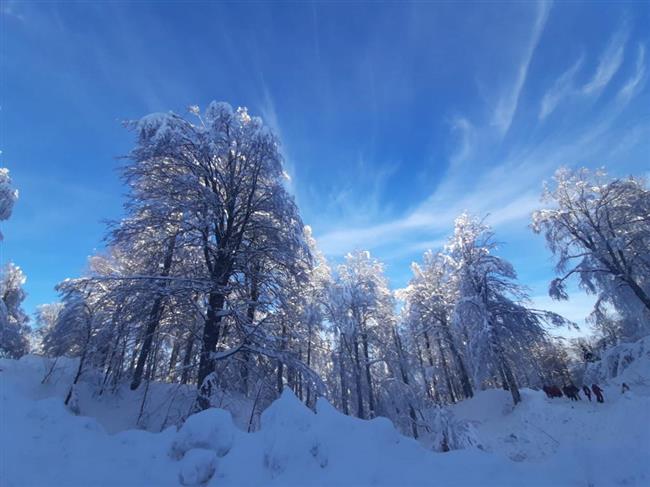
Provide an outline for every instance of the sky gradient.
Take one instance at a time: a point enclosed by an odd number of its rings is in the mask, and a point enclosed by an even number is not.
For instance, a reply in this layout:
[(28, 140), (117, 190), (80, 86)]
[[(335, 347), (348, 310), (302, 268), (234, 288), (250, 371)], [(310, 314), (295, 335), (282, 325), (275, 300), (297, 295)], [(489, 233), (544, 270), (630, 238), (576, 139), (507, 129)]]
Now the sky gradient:
[(28, 275), (26, 309), (56, 300), (55, 283), (83, 272), (88, 255), (101, 249), (106, 220), (120, 218), (125, 190), (118, 177), (119, 157), (128, 153), (134, 138), (120, 122), (160, 111), (184, 112), (189, 105), (205, 106), (211, 100), (226, 101), (263, 117), (280, 135), (291, 184), (305, 222), (311, 226), (323, 251), (335, 261), (352, 249), (368, 249), (385, 262), (393, 288), (405, 286), (410, 275), (409, 264), (427, 249), (443, 246), (454, 219), (464, 209), (487, 217), (503, 243), (500, 254), (511, 260), (536, 302), (580, 321), (593, 301), (578, 290), (568, 303), (552, 303), (545, 295), (553, 264), (542, 238), (527, 229), (531, 212), (538, 207), (542, 183), (560, 165), (606, 166), (612, 175), (647, 174), (650, 169), (650, 92), (648, 85), (650, 2), (566, 3), (331, 2), (323, 3), (90, 2), (42, 3), (2, 1), (0, 33), (0, 164), (9, 168), (21, 196), (10, 221), (2, 223), (1, 259), (15, 261)]

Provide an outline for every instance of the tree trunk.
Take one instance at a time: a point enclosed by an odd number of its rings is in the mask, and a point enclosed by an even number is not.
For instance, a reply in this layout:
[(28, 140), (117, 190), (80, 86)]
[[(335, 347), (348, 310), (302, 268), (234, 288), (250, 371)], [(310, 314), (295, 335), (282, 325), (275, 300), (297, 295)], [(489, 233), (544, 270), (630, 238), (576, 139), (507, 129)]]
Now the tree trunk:
[(349, 415), (348, 395), (344, 355), (344, 346), (345, 338), (343, 334), (340, 335), (339, 350), (339, 371), (340, 375), (341, 397), (342, 408), (345, 415)]
[(426, 393), (428, 397), (436, 402), (440, 402), (434, 396), (433, 390), (432, 392), (432, 387), (428, 380), (425, 368), (424, 361), (422, 354), (422, 351), (420, 346), (419, 341), (415, 340), (414, 339), (416, 348), (417, 355), (420, 368), (420, 372), (423, 378), (423, 381), (425, 385)]
[(357, 393), (357, 416), (361, 419), (365, 419), (365, 414), (363, 404), (363, 396), (361, 376), (361, 369), (359, 351), (359, 345), (357, 336), (355, 334), (353, 343), (354, 351), (354, 366), (355, 378)]
[[(257, 301), (259, 298), (259, 293), (256, 278), (254, 274), (251, 278), (250, 291), (250, 301), (247, 310), (247, 320), (249, 326), (253, 327), (255, 316)], [(242, 365), (240, 370), (240, 374), (242, 383), (242, 393), (247, 396), (249, 391), (250, 357), (250, 353), (246, 350), (242, 350)], [(244, 345), (249, 345), (248, 340), (246, 340)]]
[(67, 406), (71, 398), (73, 393), (74, 387), (78, 382), (83, 370), (87, 352), (87, 345), (86, 345), (82, 354), (80, 358), (79, 365), (71, 386), (67, 395), (65, 399), (64, 404)]
[[(400, 373), (402, 378), (403, 383), (407, 386), (409, 386), (409, 378), (406, 369), (402, 344), (400, 337), (395, 328), (393, 328), (393, 336), (398, 356)], [(415, 410), (410, 400), (409, 401), (409, 416), (411, 420), (411, 427), (413, 436), (416, 440), (418, 437), (417, 423)]]
[(515, 405), (521, 402), (521, 396), (515, 379), (511, 369), (505, 357), (501, 357), (501, 368), (506, 382), (509, 390), (511, 394)]
[(190, 364), (192, 359), (192, 355), (194, 346), (194, 335), (190, 332), (187, 338), (186, 346), (182, 363), (182, 367), (181, 384), (187, 384), (189, 380), (190, 374)]
[(457, 401), (452, 383), (449, 369), (445, 355), (441, 339), (437, 338), (436, 342), (440, 352), (441, 363), (443, 370), (447, 387), (451, 402), (454, 403)]
[(284, 366), (282, 362), (283, 361), (278, 360), (277, 373), (276, 380), (276, 384), (278, 395), (282, 394), (284, 384), (283, 379), (283, 373)]
[(176, 337), (173, 344), (168, 367), (167, 376), (169, 381), (173, 382), (175, 378), (175, 374), (174, 373), (178, 359), (178, 357), (180, 350), (180, 340)]
[(91, 330), (90, 319), (88, 325), (83, 351), (79, 361), (79, 365), (71, 386), (67, 395), (64, 402), (66, 406), (68, 405), (73, 393), (75, 385), (77, 384), (82, 374), (83, 368), (85, 364), (86, 359), (89, 345), (91, 337)]
[[(312, 325), (311, 320), (308, 327), (308, 336), (307, 351), (306, 364), (309, 369), (311, 369), (311, 351), (312, 329)], [(311, 384), (305, 384), (306, 390), (306, 398), (305, 403), (309, 408), (311, 405)]]
[(445, 340), (448, 344), (450, 352), (458, 369), (459, 374), (464, 397), (469, 398), (473, 397), (473, 389), (462, 357), (457, 347), (446, 322), (443, 325), (443, 331)]
[(644, 305), (649, 312), (650, 310), (650, 298), (640, 286), (631, 278), (626, 278), (625, 280), (634, 293), (641, 301)]
[[(137, 389), (141, 382), (145, 364), (150, 353), (154, 335), (162, 317), (164, 302), (164, 296), (158, 295), (155, 299), (151, 310), (146, 330), (143, 344), (139, 354), (132, 382), (130, 386), (131, 390)], [(176, 235), (170, 238), (164, 259), (163, 268), (161, 275), (163, 278), (169, 276), (172, 263), (176, 239)], [(159, 285), (162, 288), (166, 287), (165, 282)]]
[[(284, 365), (281, 359), (278, 359), (277, 382), (278, 395), (282, 394), (284, 386), (283, 376), (284, 372)], [(281, 350), (284, 351), (285, 347), (286, 327), (284, 322), (282, 326), (281, 343)]]
[[(209, 396), (212, 392), (208, 384), (204, 384), (205, 380), (215, 369), (215, 359), (213, 355), (216, 351), (216, 347), (220, 336), (220, 327), (222, 319), (222, 313), (225, 300), (224, 293), (212, 291), (209, 296), (207, 315), (204, 327), (202, 341), (197, 382), (199, 393), (197, 400), (197, 405), (200, 410), (208, 409), (210, 403), (205, 398)], [(205, 385), (206, 390), (202, 390)]]
[(438, 386), (434, 370), (435, 370), (435, 363), (429, 337), (427, 332), (424, 333), (425, 341), (425, 345), (427, 352), (429, 365), (433, 371), (431, 376), (433, 384), (434, 390), (434, 399), (436, 403), (441, 403), (441, 400)]
[(503, 350), (497, 330), (492, 323), (489, 322), (488, 325), (491, 330), (491, 342), (492, 352), (496, 357), (499, 364), (499, 369), (504, 382), (504, 388), (507, 388), (511, 394), (515, 405), (521, 402), (521, 396), (513, 373)]
[(370, 368), (369, 351), (368, 338), (366, 333), (362, 333), (362, 338), (365, 367), (366, 378), (368, 386), (368, 394), (369, 416), (371, 418), (375, 416), (375, 405), (373, 389), (372, 382), (372, 378)]

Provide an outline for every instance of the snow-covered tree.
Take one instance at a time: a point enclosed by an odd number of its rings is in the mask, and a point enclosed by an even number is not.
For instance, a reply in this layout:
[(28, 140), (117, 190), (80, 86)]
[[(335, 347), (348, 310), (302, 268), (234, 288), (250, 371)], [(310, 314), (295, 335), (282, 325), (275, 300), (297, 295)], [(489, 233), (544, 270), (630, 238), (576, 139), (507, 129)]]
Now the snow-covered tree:
[(22, 308), (22, 303), (26, 296), (23, 286), (26, 279), (21, 269), (12, 263), (8, 263), (0, 273), (0, 355), (17, 358), (29, 352), (29, 344), (28, 335), (30, 331), (28, 326), (29, 318)]
[(373, 362), (382, 358), (382, 348), (391, 335), (394, 300), (383, 272), (383, 264), (370, 256), (368, 251), (357, 251), (346, 256), (345, 262), (338, 267), (328, 297), (327, 308), (329, 321), (335, 326), (338, 351), (337, 362), (340, 378), (339, 384), (342, 408), (347, 415), (350, 393), (356, 400), (356, 415), (361, 418), (372, 417), (377, 413), (376, 394), (377, 372), (373, 372)]
[(431, 439), (433, 448), (437, 451), (446, 452), (453, 450), (464, 449), (478, 445), (478, 435), (473, 424), (471, 422), (457, 418), (449, 408), (439, 405), (426, 411), (425, 417), (431, 431)]
[(516, 371), (529, 368), (534, 356), (531, 351), (536, 347), (549, 342), (543, 324), (548, 323), (555, 325), (567, 324), (566, 320), (554, 313), (527, 308), (525, 304), (527, 299), (525, 291), (516, 281), (516, 274), (511, 264), (494, 254), (496, 246), (491, 229), (481, 221), (464, 213), (456, 219), (454, 234), (447, 247), (458, 279), (458, 299), (455, 307), (453, 324), (459, 335), (466, 337), (468, 355), (473, 368), (476, 383), (501, 383), (511, 394), (516, 405), (521, 399)]
[(549, 293), (554, 299), (568, 299), (566, 280), (576, 274), (582, 287), (589, 292), (598, 294), (598, 308), (602, 311), (605, 306), (612, 306), (626, 320), (629, 334), (633, 337), (646, 333), (650, 314), (650, 192), (643, 178), (612, 179), (603, 171), (592, 172), (585, 168), (576, 170), (561, 169), (556, 172), (553, 185), (545, 187), (542, 200), (550, 206), (533, 214), (532, 228), (535, 232), (544, 234), (549, 248), (557, 258), (556, 270), (560, 275), (551, 282)]
[[(202, 269), (193, 278), (198, 292), (205, 293), (205, 320), (202, 333), (198, 377), (199, 389), (209, 375), (215, 372), (216, 362), (227, 355), (217, 353), (219, 342), (224, 339), (224, 319), (237, 308), (228, 302), (229, 297), (242, 297), (232, 288), (241, 286), (251, 262), (259, 261), (266, 281), (273, 273), (294, 266), (304, 247), (303, 228), (295, 203), (284, 186), (284, 174), (278, 140), (259, 118), (249, 116), (246, 109), (233, 110), (228, 104), (212, 102), (202, 114), (196, 108), (191, 111), (196, 117), (196, 123), (173, 113), (150, 115), (131, 125), (137, 133), (137, 143), (124, 170), (124, 176), (131, 190), (128, 206), (137, 214), (152, 214), (160, 225), (177, 226), (181, 245), (195, 247), (202, 258)], [(242, 349), (247, 338), (243, 335), (233, 351)], [(206, 400), (200, 400), (200, 407), (208, 407)]]
[(441, 401), (441, 396), (445, 397), (444, 402), (452, 402), (473, 396), (472, 386), (457, 339), (453, 334), (451, 325), (453, 312), (458, 298), (458, 283), (450, 259), (445, 254), (427, 251), (424, 255), (422, 264), (412, 263), (413, 277), (406, 288), (399, 294), (405, 302), (405, 320), (410, 324), (412, 334), (418, 341), (418, 353), (423, 354), (422, 362), (427, 362), (428, 372), (423, 371), (426, 386), (435, 386), (433, 391), (428, 391), (432, 398)]
[(35, 327), (32, 334), (33, 336), (34, 344), (32, 348), (32, 353), (43, 353), (43, 340), (49, 333), (57, 323), (60, 312), (63, 308), (63, 304), (59, 302), (44, 304), (37, 306), (36, 314)]
[[(18, 198), (18, 191), (12, 185), (11, 179), (9, 175), (9, 170), (6, 168), (0, 168), (0, 222), (9, 219), (12, 213), (14, 205)], [(0, 233), (0, 239), (2, 237)]]
[[(29, 318), (21, 307), (26, 296), (23, 286), (26, 280), (21, 268), (10, 262), (5, 265), (0, 274), (0, 355), (18, 358), (29, 351), (29, 344), (28, 335), (30, 330), (27, 325)], [(13, 188), (8, 169), (0, 167), (0, 221), (6, 220), (11, 216), (14, 205), (18, 198), (18, 191)], [(0, 241), (3, 237), (0, 232)]]

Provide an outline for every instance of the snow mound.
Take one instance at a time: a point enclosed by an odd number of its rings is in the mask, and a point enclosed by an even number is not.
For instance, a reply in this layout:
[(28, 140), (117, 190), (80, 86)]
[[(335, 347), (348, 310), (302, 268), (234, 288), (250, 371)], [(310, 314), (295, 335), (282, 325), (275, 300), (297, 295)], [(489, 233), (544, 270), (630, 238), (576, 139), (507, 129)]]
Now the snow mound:
[(193, 415), (188, 418), (177, 433), (171, 448), (171, 455), (175, 458), (180, 459), (191, 449), (206, 449), (213, 450), (219, 458), (226, 455), (232, 447), (238, 431), (234, 425), (231, 414), (227, 411), (213, 408)]
[(213, 451), (209, 450), (196, 448), (186, 452), (181, 462), (181, 467), (179, 475), (180, 483), (185, 486), (191, 486), (204, 484), (214, 475), (217, 461), (217, 456)]

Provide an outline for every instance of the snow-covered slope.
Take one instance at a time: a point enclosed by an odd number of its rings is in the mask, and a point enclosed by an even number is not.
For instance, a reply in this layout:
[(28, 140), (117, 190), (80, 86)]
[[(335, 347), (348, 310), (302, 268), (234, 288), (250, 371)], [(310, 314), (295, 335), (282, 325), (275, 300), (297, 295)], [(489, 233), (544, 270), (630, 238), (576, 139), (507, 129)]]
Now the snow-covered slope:
[[(315, 413), (305, 407), (288, 391), (262, 414), (261, 430), (246, 434), (225, 410), (213, 409), (191, 416), (179, 430), (173, 425), (159, 433), (129, 430), (112, 434), (94, 418), (72, 415), (62, 404), (65, 376), (55, 385), (40, 385), (43, 367), (34, 357), (16, 361), (0, 360), (0, 486), (124, 486), (208, 485), (212, 486), (405, 485), (500, 485), (576, 486), (646, 485), (650, 484), (650, 402), (647, 387), (639, 383), (629, 394), (621, 395), (617, 386), (605, 389), (605, 403), (572, 402), (562, 399), (550, 401), (540, 392), (524, 391), (524, 402), (513, 410), (504, 391), (487, 391), (453, 408), (456, 416), (474, 422), (482, 447), (446, 453), (434, 453), (414, 440), (400, 435), (386, 418), (364, 421), (342, 415), (321, 399)], [(97, 399), (102, 406), (94, 406), (113, 432), (124, 419), (112, 421), (107, 399)], [(83, 399), (82, 414), (91, 413), (92, 396)], [(134, 416), (116, 408), (114, 416)], [(127, 402), (121, 401), (122, 409), (128, 409)]]
[(650, 335), (633, 343), (622, 343), (605, 351), (600, 360), (589, 364), (584, 375), (584, 379), (587, 383), (608, 381), (614, 384), (620, 384), (624, 382), (630, 386), (641, 385), (647, 385), (650, 378)]
[[(159, 432), (171, 425), (176, 425), (189, 414), (195, 397), (195, 387), (179, 384), (151, 383), (132, 392), (127, 384), (122, 384), (114, 391), (109, 384), (102, 388), (103, 376), (86, 371), (81, 381), (75, 388), (79, 410), (82, 415), (93, 417), (110, 433), (115, 433), (129, 429), (140, 429), (152, 432)], [(78, 360), (63, 357), (52, 359), (33, 356), (24, 356), (19, 361), (0, 359), (0, 369), (4, 370), (0, 375), (3, 384), (10, 383), (24, 396), (33, 399), (42, 399), (54, 397), (63, 399), (67, 395), (78, 365)], [(232, 394), (224, 395), (216, 394), (213, 398), (218, 401), (220, 407), (235, 412), (235, 422), (242, 427), (246, 427), (250, 417), (251, 406), (250, 401), (239, 398)]]

